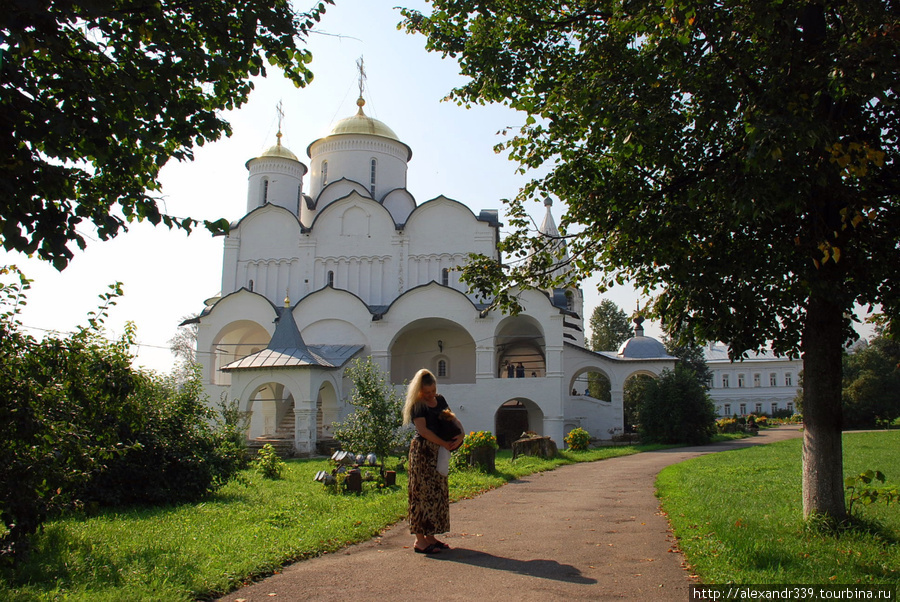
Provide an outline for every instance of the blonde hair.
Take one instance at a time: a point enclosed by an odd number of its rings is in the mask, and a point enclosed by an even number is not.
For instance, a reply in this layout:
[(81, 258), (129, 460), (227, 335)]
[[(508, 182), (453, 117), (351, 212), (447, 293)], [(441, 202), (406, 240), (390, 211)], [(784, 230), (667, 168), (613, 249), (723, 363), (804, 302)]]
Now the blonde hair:
[(424, 403), (421, 398), (421, 391), (424, 386), (436, 385), (436, 377), (428, 370), (423, 368), (417, 372), (408, 386), (403, 412), (403, 424), (408, 424), (412, 423), (412, 414), (415, 407), (420, 403)]

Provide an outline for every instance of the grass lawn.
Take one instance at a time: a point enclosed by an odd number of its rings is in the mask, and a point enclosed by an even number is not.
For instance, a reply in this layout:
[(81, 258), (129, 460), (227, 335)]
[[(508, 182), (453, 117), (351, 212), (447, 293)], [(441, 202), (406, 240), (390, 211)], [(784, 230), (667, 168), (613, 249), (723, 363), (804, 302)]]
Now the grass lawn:
[[(322, 484), (312, 481), (316, 471), (332, 468), (327, 460), (289, 460), (282, 480), (266, 480), (250, 470), (201, 503), (158, 508), (138, 508), (71, 516), (48, 523), (36, 540), (34, 553), (15, 571), (0, 572), (0, 600), (8, 601), (79, 600), (98, 602), (191, 600), (225, 593), (257, 576), (269, 574), (290, 561), (312, 557), (370, 538), (406, 515), (406, 473), (398, 472), (398, 486), (381, 490), (373, 483), (365, 483), (362, 496), (329, 494)], [(511, 462), (509, 452), (498, 453), (495, 475), (472, 470), (450, 473), (451, 496), (454, 500), (473, 496), (517, 478), (565, 464), (632, 454), (660, 446), (624, 446), (563, 453), (553, 461), (527, 457)]]
[[(889, 506), (883, 503), (859, 507), (862, 526), (833, 535), (816, 534), (805, 528), (801, 514), (801, 441), (797, 439), (769, 445), (709, 455), (668, 467), (662, 471), (657, 481), (660, 498), (691, 569), (703, 583), (774, 584), (885, 584), (900, 588), (900, 504)], [(900, 431), (886, 431), (873, 433), (845, 433), (843, 440), (845, 476), (853, 476), (868, 469), (881, 470), (892, 484), (900, 483)]]

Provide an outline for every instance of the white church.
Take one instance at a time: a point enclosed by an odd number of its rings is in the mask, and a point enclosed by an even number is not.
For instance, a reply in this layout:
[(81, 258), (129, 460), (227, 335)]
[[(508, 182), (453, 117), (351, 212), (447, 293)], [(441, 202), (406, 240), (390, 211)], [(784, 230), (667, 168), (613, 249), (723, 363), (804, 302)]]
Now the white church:
[[(601, 440), (623, 429), (623, 384), (635, 373), (655, 376), (675, 363), (661, 343), (640, 331), (617, 352), (594, 353), (585, 347), (583, 294), (580, 289), (521, 292), (523, 312), (513, 317), (491, 309), (489, 301), (468, 292), (456, 269), (472, 252), (500, 258), (497, 249), (501, 225), (497, 211), (474, 211), (463, 203), (441, 196), (420, 203), (407, 188), (407, 169), (414, 152), (387, 125), (366, 115), (361, 94), (357, 113), (338, 122), (328, 134), (307, 146), (308, 166), (279, 142), (249, 162), (246, 212), (225, 235), (221, 292), (207, 301), (198, 319), (198, 352), (211, 404), (225, 394), (250, 415), (248, 439), (281, 439), (295, 456), (316, 454), (318, 444), (331, 440), (333, 422), (343, 420), (352, 408), (347, 402), (353, 385), (345, 374), (353, 359), (370, 357), (399, 389), (423, 366), (438, 377), (438, 387), (467, 430), (491, 430), (506, 447), (526, 429), (550, 437), (561, 447), (565, 433), (579, 425)], [(611, 380), (611, 399), (602, 401), (584, 394), (587, 372), (601, 372)], [(558, 237), (548, 200), (542, 232)]]

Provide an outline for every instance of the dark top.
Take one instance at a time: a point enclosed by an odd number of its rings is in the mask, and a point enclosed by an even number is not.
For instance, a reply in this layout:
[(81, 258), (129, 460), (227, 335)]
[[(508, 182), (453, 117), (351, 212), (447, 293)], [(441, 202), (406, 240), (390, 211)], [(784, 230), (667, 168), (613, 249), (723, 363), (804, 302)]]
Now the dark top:
[(413, 410), (412, 415), (413, 420), (423, 417), (425, 418), (427, 428), (438, 436), (446, 441), (450, 441), (460, 432), (455, 423), (447, 420), (443, 420), (439, 417), (443, 411), (450, 408), (443, 395), (436, 395), (437, 406), (431, 408), (423, 403), (416, 405)]

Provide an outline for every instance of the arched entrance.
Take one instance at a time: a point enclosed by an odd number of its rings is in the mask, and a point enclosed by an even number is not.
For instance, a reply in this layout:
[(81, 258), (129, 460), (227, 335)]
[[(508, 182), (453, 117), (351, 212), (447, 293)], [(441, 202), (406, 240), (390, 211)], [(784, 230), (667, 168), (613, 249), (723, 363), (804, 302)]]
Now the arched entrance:
[(543, 412), (535, 403), (527, 399), (511, 399), (500, 406), (495, 414), (495, 435), (501, 448), (510, 448), (513, 442), (520, 438), (524, 432), (531, 431), (541, 434), (543, 430)]

